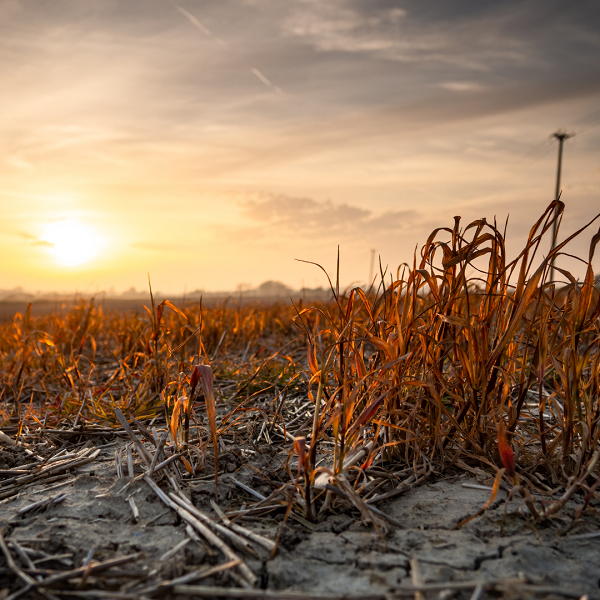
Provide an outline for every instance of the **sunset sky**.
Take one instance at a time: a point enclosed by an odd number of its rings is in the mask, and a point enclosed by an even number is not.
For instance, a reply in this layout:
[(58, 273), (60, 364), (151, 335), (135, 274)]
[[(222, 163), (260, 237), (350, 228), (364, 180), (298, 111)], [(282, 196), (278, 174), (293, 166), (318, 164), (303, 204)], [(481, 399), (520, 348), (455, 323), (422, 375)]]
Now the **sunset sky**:
[[(452, 226), (454, 216), (508, 220), (512, 252), (554, 196), (557, 144), (550, 135), (560, 128), (577, 135), (565, 143), (562, 197), (567, 206), (562, 237), (600, 213), (600, 7), (597, 0), (484, 1), (300, 0), (4, 0), (0, 4), (0, 208), (0, 288), (90, 292), (146, 287), (149, 272), (155, 289), (174, 295), (192, 289), (223, 290), (277, 279), (295, 288), (326, 284), (317, 268), (294, 260), (317, 261), (333, 274), (339, 244), (343, 285), (368, 278), (371, 248), (393, 269), (408, 260), (434, 227)], [(570, 251), (584, 257), (598, 223)]]

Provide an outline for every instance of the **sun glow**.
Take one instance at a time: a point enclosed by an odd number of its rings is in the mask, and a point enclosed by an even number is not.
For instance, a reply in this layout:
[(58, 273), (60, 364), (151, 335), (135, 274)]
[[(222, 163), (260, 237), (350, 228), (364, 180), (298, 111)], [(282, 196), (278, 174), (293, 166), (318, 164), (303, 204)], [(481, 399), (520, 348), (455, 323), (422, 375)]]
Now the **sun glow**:
[(68, 219), (53, 223), (47, 226), (42, 239), (48, 246), (48, 250), (62, 266), (74, 267), (89, 262), (98, 255), (103, 245), (103, 240), (92, 228), (73, 219)]

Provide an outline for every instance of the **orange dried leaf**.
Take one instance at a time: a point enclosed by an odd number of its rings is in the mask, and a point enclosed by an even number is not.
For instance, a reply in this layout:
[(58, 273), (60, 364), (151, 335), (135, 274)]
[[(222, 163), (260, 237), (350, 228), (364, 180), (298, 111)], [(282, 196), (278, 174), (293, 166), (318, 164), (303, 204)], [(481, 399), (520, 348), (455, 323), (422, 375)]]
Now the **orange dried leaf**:
[(192, 465), (190, 463), (185, 457), (182, 456), (180, 457), (185, 467), (189, 474), (193, 476), (193, 474), (194, 474)]
[(500, 469), (496, 475), (492, 489), (492, 492), (488, 501), (480, 510), (463, 520), (454, 527), (454, 529), (458, 529), (470, 521), (484, 512), (492, 503), (495, 499), (498, 492), (503, 475), (505, 471), (504, 469)]
[(190, 380), (191, 392), (190, 396), (193, 397), (195, 390), (200, 379), (200, 372), (198, 368), (198, 366), (195, 366), (192, 374)]
[(170, 422), (170, 427), (174, 443), (177, 443), (177, 431), (179, 427), (179, 418), (181, 410), (182, 404), (181, 399), (178, 399), (174, 407)]
[(375, 400), (364, 409), (352, 426), (347, 435), (350, 439), (353, 434), (357, 432), (360, 427), (368, 423), (374, 416), (385, 398), (391, 390), (388, 390), (383, 393)]
[(380, 338), (373, 336), (369, 336), (368, 341), (373, 344), (381, 351), (385, 354), (388, 361), (390, 361), (396, 358), (396, 355), (393, 346)]
[(168, 300), (164, 300), (161, 304), (170, 308), (175, 312), (181, 316), (187, 321), (188, 319), (186, 315), (178, 308), (172, 303)]
[(500, 420), (498, 426), (498, 447), (502, 463), (508, 474), (511, 478), (515, 478), (515, 467), (514, 454), (507, 440), (504, 424), (502, 420)]
[(451, 325), (462, 327), (468, 327), (468, 323), (465, 318), (450, 315), (446, 315), (438, 314), (438, 316), (442, 321)]
[(214, 393), (213, 376), (211, 367), (207, 365), (197, 365), (200, 374), (210, 428), (213, 440), (213, 444), (215, 460), (215, 496), (218, 497), (217, 487), (218, 481), (218, 446), (216, 422), (216, 405)]
[(362, 471), (363, 471), (369, 468), (380, 450), (380, 448), (375, 448), (377, 449), (372, 450), (369, 455), (365, 461), (360, 467)]
[(308, 355), (308, 362), (311, 373), (314, 375), (319, 371), (316, 355), (316, 351), (313, 345), (309, 344), (307, 351)]
[(156, 310), (156, 324), (157, 332), (160, 325), (162, 314), (164, 310), (164, 302), (163, 302), (161, 303), (160, 303)]
[(363, 357), (357, 352), (355, 352), (354, 357), (357, 373), (359, 378), (361, 379), (365, 378), (367, 374), (367, 370), (364, 363)]
[(306, 438), (303, 436), (294, 438), (294, 449), (299, 458), (298, 469), (298, 474), (304, 466), (306, 457)]

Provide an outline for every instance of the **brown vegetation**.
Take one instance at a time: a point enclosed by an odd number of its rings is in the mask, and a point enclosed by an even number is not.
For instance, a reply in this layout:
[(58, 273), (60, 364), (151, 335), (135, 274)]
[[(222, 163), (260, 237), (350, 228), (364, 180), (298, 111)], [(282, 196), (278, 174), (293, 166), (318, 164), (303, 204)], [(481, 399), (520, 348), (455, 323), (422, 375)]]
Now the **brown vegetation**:
[[(147, 307), (145, 313), (105, 313), (93, 303), (83, 303), (62, 318), (55, 315), (35, 318), (28, 312), (1, 326), (0, 358), (2, 394), (2, 429), (18, 434), (40, 428), (118, 427), (117, 409), (139, 420), (165, 418), (190, 474), (202, 469), (210, 437), (217, 455), (216, 439), (251, 417), (285, 440), (291, 420), (285, 406), (287, 395), (311, 400), (313, 430), (294, 444), (300, 460), (297, 473), (289, 472), (294, 485), (281, 488), (293, 506), (311, 520), (338, 495), (352, 501), (365, 517), (379, 523), (361, 498), (362, 473), (376, 465), (401, 464), (413, 473), (412, 483), (453, 466), (469, 469), (478, 464), (498, 474), (502, 459), (533, 515), (541, 518), (560, 508), (563, 498), (541, 506), (531, 499), (529, 489), (546, 496), (564, 487), (566, 496), (587, 489), (586, 504), (596, 492), (600, 433), (599, 297), (594, 285), (592, 259), (600, 234), (592, 238), (584, 282), (559, 269), (568, 282), (560, 291), (548, 278), (551, 261), (580, 230), (544, 258), (539, 258), (541, 239), (562, 216), (563, 203), (553, 202), (534, 226), (518, 258), (507, 263), (503, 232), (483, 220), (434, 231), (411, 268), (406, 265), (377, 289), (340, 291), (338, 280), (332, 287), (333, 299), (311, 308), (286, 304), (206, 307), (189, 305), (179, 308), (167, 301)], [(238, 403), (216, 423), (209, 372), (214, 376), (217, 405), (225, 399)], [(204, 403), (209, 412), (209, 428), (198, 428), (190, 438), (190, 428)], [(330, 464), (318, 464), (319, 444), (325, 444), (331, 456)], [(509, 451), (498, 452), (498, 432), (505, 429)], [(201, 375), (193, 375), (196, 363), (212, 367)]]

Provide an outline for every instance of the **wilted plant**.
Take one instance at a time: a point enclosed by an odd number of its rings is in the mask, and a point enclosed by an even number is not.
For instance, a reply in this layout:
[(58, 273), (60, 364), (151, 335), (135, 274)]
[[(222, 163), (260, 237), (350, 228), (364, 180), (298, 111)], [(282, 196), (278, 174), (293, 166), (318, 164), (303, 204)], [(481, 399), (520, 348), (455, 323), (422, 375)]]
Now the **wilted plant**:
[[(594, 286), (592, 259), (600, 234), (592, 237), (585, 279), (579, 284), (569, 272), (558, 268), (568, 283), (560, 289), (548, 279), (551, 261), (562, 252), (566, 244), (583, 231), (585, 227), (571, 235), (546, 257), (536, 257), (543, 237), (562, 216), (563, 203), (554, 201), (532, 228), (525, 247), (515, 260), (507, 263), (503, 232), (482, 218), (461, 229), (458, 216), (453, 227), (434, 230), (411, 268), (405, 267), (386, 285), (369, 294), (357, 287), (341, 295), (338, 280), (331, 287), (335, 303), (298, 314), (296, 320), (307, 336), (308, 363), (316, 412), (308, 456), (315, 457), (319, 439), (328, 431), (335, 441), (333, 474), (344, 473), (346, 453), (370, 441), (374, 443), (365, 464), (371, 464), (375, 456), (411, 464), (416, 474), (430, 473), (466, 459), (494, 466), (499, 453), (512, 479), (523, 469), (538, 482), (549, 476), (555, 484), (582, 473), (590, 461), (600, 439), (599, 362), (598, 293)], [(517, 464), (509, 461), (507, 434), (519, 445)]]

